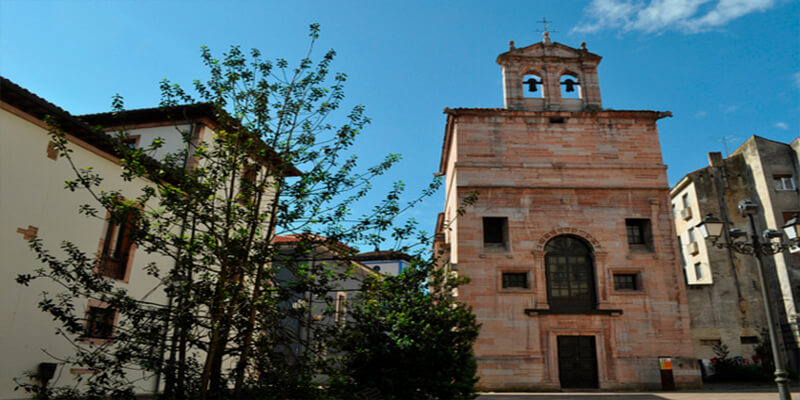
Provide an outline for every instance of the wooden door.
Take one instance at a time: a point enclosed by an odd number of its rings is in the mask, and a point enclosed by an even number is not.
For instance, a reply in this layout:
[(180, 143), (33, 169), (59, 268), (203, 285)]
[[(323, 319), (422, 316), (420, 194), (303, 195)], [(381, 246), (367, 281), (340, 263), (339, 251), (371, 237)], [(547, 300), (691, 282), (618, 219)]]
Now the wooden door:
[(558, 348), (558, 355), (559, 377), (562, 388), (597, 388), (598, 386), (596, 349), (594, 336), (557, 336)]

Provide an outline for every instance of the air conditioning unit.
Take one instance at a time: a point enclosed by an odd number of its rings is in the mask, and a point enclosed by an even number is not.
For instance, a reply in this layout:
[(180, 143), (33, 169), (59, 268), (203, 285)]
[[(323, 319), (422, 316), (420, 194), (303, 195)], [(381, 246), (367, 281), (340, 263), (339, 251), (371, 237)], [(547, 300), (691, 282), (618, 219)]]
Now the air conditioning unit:
[(691, 208), (687, 207), (688, 208), (683, 208), (681, 211), (681, 216), (683, 220), (687, 220), (691, 218), (692, 217), (692, 213)]
[(687, 245), (687, 249), (690, 255), (695, 255), (699, 253), (699, 247), (697, 242), (691, 242)]

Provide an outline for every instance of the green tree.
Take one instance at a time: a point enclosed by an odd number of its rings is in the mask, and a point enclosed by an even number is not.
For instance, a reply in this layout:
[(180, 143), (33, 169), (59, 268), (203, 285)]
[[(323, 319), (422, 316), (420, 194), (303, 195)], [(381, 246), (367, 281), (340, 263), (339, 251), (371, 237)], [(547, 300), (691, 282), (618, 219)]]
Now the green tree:
[(373, 277), (364, 283), (363, 297), (356, 304), (342, 340), (344, 372), (337, 386), (340, 390), (359, 392), (379, 391), (386, 399), (466, 399), (475, 397), (476, 364), (471, 347), (478, 334), (479, 326), (469, 306), (456, 302), (453, 293), (459, 285), (466, 282), (466, 278), (456, 276), (437, 266), (436, 259), (424, 259), (417, 254), (409, 267), (396, 277)]
[[(266, 61), (255, 48), (247, 54), (234, 46), (218, 60), (205, 46), (201, 56), (211, 75), (206, 81), (194, 81), (192, 93), (166, 80), (161, 84), (164, 113), (188, 107), (210, 108), (218, 124), (217, 133), (209, 142), (197, 143), (191, 131), (182, 131), (184, 150), (155, 161), (151, 156), (165, 144), (162, 139), (145, 148), (132, 149), (123, 144), (128, 132), (118, 131), (115, 151), (122, 161), (123, 178), (150, 182), (136, 198), (124, 198), (119, 190), (101, 190), (104, 176), (74, 163), (66, 134), (53, 119), (51, 135), (57, 149), (75, 172), (75, 179), (67, 182), (67, 189), (91, 192), (94, 203), (81, 205), (80, 214), (97, 219), (109, 213), (112, 222), (130, 230), (139, 250), (170, 257), (168, 265), (149, 264), (146, 269), (170, 299), (169, 305), (146, 303), (97, 273), (98, 258), (67, 241), (60, 246), (66, 256), (58, 256), (37, 239), (31, 245), (43, 267), (16, 280), (25, 285), (47, 278), (64, 286), (64, 293), (44, 294), (39, 306), (61, 324), (60, 332), (70, 341), (84, 332), (84, 312), (75, 305), (76, 299), (97, 299), (119, 313), (113, 344), (89, 347), (76, 345), (76, 354), (65, 362), (99, 371), (88, 376), (82, 394), (63, 387), (48, 394), (65, 397), (78, 394), (89, 398), (132, 397), (131, 368), (164, 377), (166, 397), (211, 399), (260, 393), (263, 397), (322, 397), (324, 392), (320, 376), (339, 376), (342, 363), (324, 349), (333, 345), (340, 328), (305, 318), (305, 310), (290, 306), (295, 298), (308, 293), (331, 303), (330, 294), (352, 271), (337, 273), (321, 264), (307, 263), (308, 253), (321, 244), (333, 249), (343, 243), (361, 243), (377, 249), (389, 236), (401, 242), (415, 234), (414, 221), (396, 227), (393, 223), (404, 210), (435, 192), (440, 182), (435, 181), (415, 200), (402, 204), (403, 185), (398, 182), (368, 214), (353, 216), (351, 209), (368, 194), (372, 179), (387, 172), (401, 157), (391, 153), (379, 164), (360, 170), (352, 150), (355, 140), (369, 121), (360, 105), (350, 109), (339, 126), (326, 121), (342, 104), (346, 74), (329, 74), (335, 52), (329, 51), (316, 63), (310, 57), (320, 29), (316, 24), (310, 27), (311, 44), (307, 55), (294, 68), (285, 60)], [(304, 235), (292, 253), (279, 252), (273, 240), (276, 235), (312, 231), (319, 235)], [(112, 104), (120, 126), (125, 124), (125, 109), (120, 97)], [(353, 251), (338, 251), (330, 261), (347, 265)], [(313, 335), (298, 335), (296, 329), (287, 328), (286, 320), (295, 321)], [(281, 277), (281, 269), (291, 269), (289, 280)], [(375, 281), (367, 292), (378, 297)], [(330, 315), (331, 306), (320, 311)]]

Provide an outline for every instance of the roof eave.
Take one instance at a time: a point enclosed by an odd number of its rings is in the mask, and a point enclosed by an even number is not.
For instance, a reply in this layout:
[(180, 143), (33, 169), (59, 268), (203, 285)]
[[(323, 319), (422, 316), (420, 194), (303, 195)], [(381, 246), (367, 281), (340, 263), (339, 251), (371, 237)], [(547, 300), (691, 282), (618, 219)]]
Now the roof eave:
[[(226, 112), (217, 110), (213, 103), (206, 102), (166, 107), (159, 107), (142, 109), (126, 110), (120, 113), (111, 112), (82, 115), (78, 117), (93, 125), (99, 125), (108, 131), (128, 125), (133, 126), (140, 124), (156, 123), (161, 122), (174, 124), (179, 123), (193, 123), (206, 118), (214, 124), (213, 129), (241, 129), (241, 126), (224, 127), (224, 121), (232, 119)], [(277, 152), (261, 141), (265, 148), (264, 162), (276, 165), (285, 163)], [(288, 164), (284, 172), (284, 176), (293, 177), (302, 175), (302, 171), (292, 164)], [(238, 120), (234, 124), (239, 124)]]
[(526, 110), (511, 110), (503, 108), (454, 108), (456, 109), (445, 108), (444, 112), (453, 116), (520, 116), (524, 117), (529, 116), (540, 116), (544, 117), (553, 116), (575, 116), (600, 117), (607, 115), (617, 117), (624, 117), (656, 120), (673, 116), (672, 111), (642, 110), (625, 110), (605, 109), (594, 111), (567, 111), (563, 110), (559, 111), (547, 110), (538, 111)]
[(447, 120), (443, 140), (439, 171), (436, 174), (440, 176), (446, 174), (446, 169), (449, 158), (449, 149), (451, 145), (452, 137), (452, 132), (454, 123), (455, 115), (450, 108), (445, 107), (443, 111), (447, 116)]

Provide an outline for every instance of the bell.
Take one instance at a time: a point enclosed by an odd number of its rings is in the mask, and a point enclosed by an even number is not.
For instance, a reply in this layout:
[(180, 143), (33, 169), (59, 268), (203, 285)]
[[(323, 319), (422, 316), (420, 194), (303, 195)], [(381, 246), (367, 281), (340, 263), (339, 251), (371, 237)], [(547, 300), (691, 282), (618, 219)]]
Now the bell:
[(531, 92), (536, 92), (537, 90), (537, 84), (541, 84), (542, 82), (537, 80), (534, 78), (530, 78), (522, 83), (529, 85), (529, 89), (527, 89)]
[(575, 88), (575, 85), (579, 84), (577, 83), (579, 82), (572, 80), (570, 77), (563, 82), (561, 83), (565, 85), (566, 85), (566, 92), (574, 92)]

